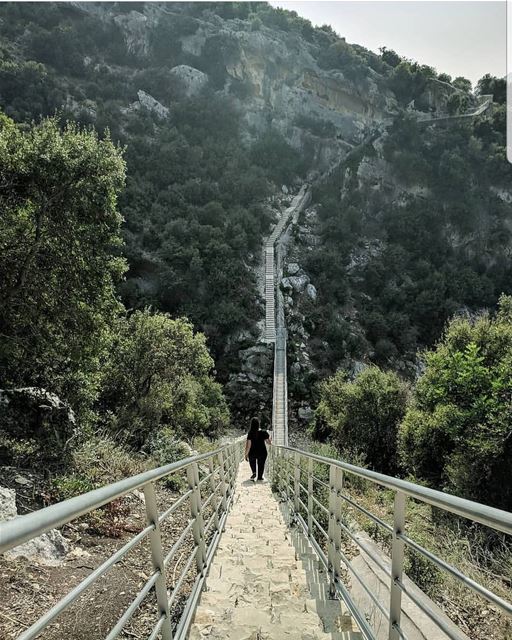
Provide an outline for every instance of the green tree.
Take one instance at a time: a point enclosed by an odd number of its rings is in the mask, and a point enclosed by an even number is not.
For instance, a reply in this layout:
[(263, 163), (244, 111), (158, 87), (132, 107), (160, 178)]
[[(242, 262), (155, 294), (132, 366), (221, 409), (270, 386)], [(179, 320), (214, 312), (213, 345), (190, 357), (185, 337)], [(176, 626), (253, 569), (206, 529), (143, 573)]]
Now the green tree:
[(114, 295), (114, 288), (125, 269), (123, 260), (114, 255), (119, 248), (121, 218), (117, 210), (117, 196), (123, 185), (125, 168), (121, 153), (108, 138), (99, 141), (97, 134), (69, 123), (62, 131), (52, 118), (26, 129), (3, 117), (0, 122), (0, 297), (2, 303), (0, 318), (0, 369), (6, 386), (42, 386), (66, 399), (80, 416), (90, 407), (98, 391), (101, 364), (108, 351), (111, 325), (120, 307)]
[(192, 325), (185, 319), (171, 319), (168, 315), (145, 310), (135, 312), (126, 319), (120, 320), (116, 338), (105, 378), (105, 383), (100, 402), (102, 412), (113, 416), (109, 427), (115, 431), (130, 445), (139, 448), (147, 442), (149, 436), (163, 426), (170, 426), (187, 433), (191, 431), (215, 435), (227, 424), (229, 419), (224, 398), (219, 388), (209, 376), (214, 364), (206, 346), (205, 336), (200, 333), (194, 333)]
[(498, 78), (489, 74), (485, 74), (477, 83), (477, 93), (480, 95), (493, 94), (493, 101), (501, 104), (505, 104), (506, 98), (507, 87), (505, 78)]
[(512, 297), (501, 296), (497, 315), (493, 318), (485, 314), (474, 320), (456, 318), (449, 323), (443, 338), (434, 350), (426, 353), (426, 370), (416, 386), (413, 403), (409, 409), (400, 428), (399, 443), (401, 458), (407, 471), (437, 488), (445, 489), (465, 497), (510, 510), (512, 506), (512, 485), (510, 478), (509, 462), (512, 451)]
[(394, 372), (386, 372), (373, 366), (365, 369), (351, 382), (343, 371), (339, 371), (319, 385), (320, 399), (316, 412), (317, 418), (325, 423), (333, 435), (333, 439), (340, 451), (362, 456), (369, 467), (384, 473), (395, 473), (397, 468), (397, 456), (396, 443), (398, 427), (405, 413), (408, 395), (408, 386)]
[(472, 85), (471, 81), (461, 76), (454, 78), (452, 85), (459, 89), (468, 93), (472, 91)]

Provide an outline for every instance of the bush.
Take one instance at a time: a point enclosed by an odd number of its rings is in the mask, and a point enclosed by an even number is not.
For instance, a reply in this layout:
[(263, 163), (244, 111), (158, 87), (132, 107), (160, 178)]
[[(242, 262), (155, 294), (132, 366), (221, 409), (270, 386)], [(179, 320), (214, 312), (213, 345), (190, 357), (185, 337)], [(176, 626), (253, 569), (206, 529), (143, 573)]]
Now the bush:
[(401, 459), (407, 471), (439, 489), (444, 489), (462, 496), (508, 510), (512, 509), (512, 485), (509, 472), (509, 462), (512, 451), (511, 439), (512, 417), (510, 410), (512, 395), (512, 297), (501, 296), (498, 314), (493, 318), (485, 314), (476, 319), (456, 318), (449, 323), (444, 336), (435, 349), (426, 354), (426, 370), (416, 386), (413, 404), (408, 410), (400, 428), (399, 445)]
[(154, 431), (165, 425), (191, 433), (217, 433), (229, 423), (229, 413), (219, 385), (210, 378), (213, 361), (206, 346), (204, 335), (193, 331), (192, 325), (184, 319), (173, 320), (166, 314), (152, 313), (148, 310), (134, 312), (128, 319), (120, 321), (106, 376), (106, 380), (100, 403), (103, 414), (109, 411), (113, 418), (109, 425), (110, 429), (135, 448), (143, 446)]
[[(54, 478), (51, 485), (52, 498), (57, 501), (64, 500), (98, 488), (144, 471), (149, 467), (148, 461), (139, 455), (134, 454), (117, 444), (107, 436), (99, 434), (94, 436), (89, 440), (78, 447), (72, 454), (72, 460), (69, 470), (66, 474)], [(124, 521), (130, 510), (125, 498), (120, 498), (90, 513), (86, 517), (91, 529), (98, 534), (114, 537), (120, 537), (124, 530)]]
[(408, 387), (394, 372), (385, 372), (373, 366), (362, 371), (353, 381), (349, 381), (345, 373), (341, 371), (320, 384), (320, 401), (316, 412), (318, 417), (324, 420), (333, 433), (333, 441), (341, 452), (353, 456), (363, 456), (368, 466), (380, 472), (391, 474), (397, 471), (397, 457), (396, 442), (398, 426), (405, 412), (408, 395)]

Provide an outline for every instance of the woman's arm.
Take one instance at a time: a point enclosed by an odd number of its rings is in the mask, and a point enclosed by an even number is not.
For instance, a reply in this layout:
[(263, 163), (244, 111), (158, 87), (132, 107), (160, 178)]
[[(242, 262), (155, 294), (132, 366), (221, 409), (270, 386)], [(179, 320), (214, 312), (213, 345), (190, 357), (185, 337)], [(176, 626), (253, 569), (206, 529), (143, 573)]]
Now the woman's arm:
[(247, 439), (245, 447), (245, 460), (249, 459), (248, 458), (248, 454), (250, 450), (251, 445), (251, 441), (248, 439)]

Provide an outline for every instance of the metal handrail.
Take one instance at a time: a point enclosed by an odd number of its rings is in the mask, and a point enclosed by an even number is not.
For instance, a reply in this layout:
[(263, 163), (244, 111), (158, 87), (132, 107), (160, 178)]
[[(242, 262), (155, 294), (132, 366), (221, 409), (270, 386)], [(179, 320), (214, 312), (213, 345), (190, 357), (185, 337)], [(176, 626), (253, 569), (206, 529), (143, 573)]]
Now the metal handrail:
[[(289, 506), (294, 519), (307, 536), (328, 574), (332, 594), (337, 593), (344, 600), (366, 640), (376, 640), (376, 634), (353, 601), (341, 578), (342, 563), (358, 581), (370, 599), (388, 621), (388, 640), (397, 640), (407, 637), (400, 623), (402, 615), (402, 593), (406, 594), (448, 637), (457, 640), (461, 638), (454, 623), (448, 623), (446, 618), (433, 609), (405, 584), (403, 578), (405, 546), (409, 547), (455, 579), (496, 606), (507, 615), (512, 616), (512, 604), (495, 594), (417, 543), (405, 534), (406, 520), (406, 499), (409, 497), (503, 533), (512, 534), (512, 517), (511, 513), (359, 467), (337, 460), (285, 446), (274, 445), (272, 449), (273, 484)], [(388, 524), (344, 492), (345, 474), (357, 476), (395, 492), (393, 525)], [(390, 581), (390, 599), (387, 611), (373, 595), (342, 550), (342, 535), (345, 535), (385, 573)], [(391, 564), (387, 566), (360, 536), (356, 535), (343, 516), (342, 505), (350, 505), (381, 527), (391, 536)], [(329, 472), (329, 483), (324, 482), (314, 474), (314, 462), (325, 466)], [(325, 488), (323, 495), (328, 497), (328, 508), (314, 494), (314, 486), (317, 482)], [(319, 507), (326, 515), (328, 524), (327, 531), (315, 516)], [(307, 472), (307, 488), (300, 478), (303, 472)], [(304, 492), (307, 496), (307, 503), (301, 498)]]
[(352, 474), (393, 490), (401, 492), (409, 496), (451, 513), (482, 524), (501, 532), (512, 535), (512, 513), (455, 496), (436, 490), (356, 466), (337, 460), (321, 456), (282, 445), (281, 449), (294, 453), (299, 453), (306, 458), (310, 458), (315, 461), (337, 467)]
[[(162, 640), (180, 640), (186, 637), (202, 589), (233, 499), (236, 477), (241, 459), (244, 437), (210, 452), (190, 457), (137, 475), (0, 524), (0, 553), (7, 551), (52, 529), (62, 526), (139, 488), (143, 488), (147, 526), (113, 554), (19, 636), (17, 640), (30, 640), (37, 637), (54, 619), (64, 611), (83, 593), (145, 538), (149, 537), (153, 572), (108, 634), (106, 640), (112, 640), (118, 636), (149, 593), (155, 588), (159, 617), (148, 638), (156, 638), (161, 634)], [(183, 470), (187, 470), (188, 488), (169, 508), (160, 514), (156, 504), (155, 482)], [(160, 525), (183, 504), (190, 501), (190, 519), (168, 553), (164, 557)], [(193, 535), (194, 545), (189, 558), (178, 576), (170, 597), (167, 596), (166, 566), (189, 535)], [(171, 622), (171, 608), (195, 562), (196, 577), (175, 630)], [(207, 475), (199, 481), (199, 465), (207, 462), (209, 469)], [(210, 514), (206, 531), (203, 516), (205, 507)], [(210, 495), (201, 503), (201, 492)], [(214, 478), (218, 473), (219, 481)]]

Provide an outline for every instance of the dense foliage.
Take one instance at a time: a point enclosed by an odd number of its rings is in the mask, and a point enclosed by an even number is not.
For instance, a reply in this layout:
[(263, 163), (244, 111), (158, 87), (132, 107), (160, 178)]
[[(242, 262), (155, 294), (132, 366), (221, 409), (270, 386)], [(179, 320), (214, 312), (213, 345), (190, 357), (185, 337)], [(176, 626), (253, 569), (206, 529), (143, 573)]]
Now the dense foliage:
[(382, 371), (376, 367), (368, 367), (357, 375), (352, 382), (342, 370), (319, 384), (320, 399), (316, 413), (317, 420), (324, 424), (324, 436), (330, 432), (332, 441), (343, 455), (352, 459), (356, 458), (362, 463), (379, 472), (390, 474), (396, 473), (398, 466), (396, 451), (398, 427), (404, 415), (408, 397), (408, 387), (395, 373)]
[(112, 294), (124, 270), (124, 262), (115, 255), (120, 242), (121, 218), (117, 210), (117, 197), (124, 183), (124, 163), (119, 152), (108, 138), (100, 141), (94, 132), (81, 130), (71, 123), (61, 133), (55, 120), (46, 120), (26, 131), (4, 117), (0, 125), (0, 260), (0, 296), (2, 300), (0, 319), (0, 366), (4, 386), (40, 386), (65, 397), (82, 417), (96, 397), (101, 376), (101, 365), (111, 345), (111, 325), (121, 306)]
[(426, 353), (426, 369), (416, 386), (413, 401), (400, 428), (400, 449), (403, 465), (408, 472), (438, 488), (442, 487), (458, 495), (508, 510), (512, 509), (512, 487), (510, 483), (510, 457), (512, 453), (511, 424), (512, 380), (512, 298), (503, 296), (496, 317), (484, 315), (472, 320), (465, 318), (456, 318), (449, 324), (443, 338), (434, 350)]
[[(328, 363), (334, 368), (345, 358), (362, 358), (366, 352), (378, 364), (392, 366), (413, 358), (417, 349), (434, 343), (450, 315), (462, 308), (476, 309), (495, 305), (501, 292), (509, 292), (512, 273), (509, 257), (510, 233), (510, 206), (499, 194), (500, 189), (506, 189), (512, 175), (505, 157), (505, 132), (504, 107), (496, 105), (491, 116), (445, 127), (423, 127), (407, 116), (397, 119), (383, 138), (382, 152), (395, 184), (375, 186), (371, 181), (360, 180), (356, 174), (360, 166), (371, 167), (378, 154), (371, 144), (350, 160), (344, 178), (341, 202), (336, 181), (317, 189), (322, 248), (317, 255), (306, 254), (308, 271), (319, 285), (320, 307), (312, 318), (311, 329), (314, 335), (327, 339), (331, 347)], [(341, 306), (357, 316), (363, 332), (359, 333), (337, 312)]]
[(163, 314), (152, 314), (147, 311), (137, 311), (121, 321), (112, 346), (111, 356), (105, 370), (105, 381), (100, 400), (105, 414), (113, 416), (108, 428), (136, 449), (143, 447), (155, 430), (162, 425), (173, 428), (174, 432), (187, 437), (206, 432), (213, 437), (219, 434), (229, 421), (229, 414), (219, 386), (209, 376), (214, 363), (208, 352), (203, 334), (194, 334), (192, 324), (182, 319), (174, 320)]
[(151, 448), (150, 441), (159, 431), (171, 430), (174, 438), (190, 438), (198, 434), (217, 435), (229, 424), (229, 413), (220, 386), (212, 379), (213, 361), (207, 349), (205, 335), (194, 332), (191, 324), (184, 319), (173, 320), (166, 315), (146, 310), (126, 313), (114, 290), (126, 267), (123, 259), (119, 258), (121, 217), (117, 209), (117, 198), (124, 182), (124, 163), (120, 150), (106, 137), (100, 140), (95, 132), (70, 124), (61, 130), (55, 119), (42, 120), (40, 124), (24, 127), (1, 115), (0, 132), (0, 294), (3, 303), (0, 318), (0, 365), (3, 388), (21, 387), (11, 399), (8, 391), (3, 392), (0, 437), (0, 457), (3, 462), (29, 465), (69, 463), (72, 450), (101, 426), (115, 440), (105, 447)]

